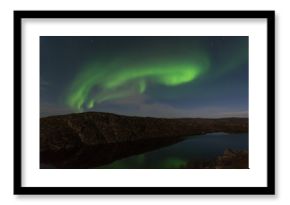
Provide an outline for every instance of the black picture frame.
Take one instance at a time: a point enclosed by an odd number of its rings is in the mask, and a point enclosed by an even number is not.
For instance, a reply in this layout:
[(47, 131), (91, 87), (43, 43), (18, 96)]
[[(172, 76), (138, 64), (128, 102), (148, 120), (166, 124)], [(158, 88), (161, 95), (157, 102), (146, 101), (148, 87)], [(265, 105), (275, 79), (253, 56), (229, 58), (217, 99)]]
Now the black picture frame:
[[(44, 194), (64, 194), (69, 195), (74, 194), (119, 194), (142, 195), (146, 194), (155, 195), (182, 195), (197, 194), (201, 195), (208, 194), (212, 194), (216, 195), (223, 194), (231, 194), (239, 195), (243, 194), (252, 195), (254, 194), (265, 195), (275, 194), (275, 11), (14, 11), (14, 194), (20, 195), (35, 194), (33, 195)], [(223, 18), (228, 18), (241, 19), (245, 18), (262, 19), (266, 19), (267, 23), (267, 117), (267, 123), (268, 127), (267, 134), (267, 187), (22, 187), (22, 173), (21, 169), (22, 165), (21, 157), (22, 153), (21, 147), (22, 141), (22, 119), (22, 95), (21, 91), (22, 83), (22, 71), (21, 64), (22, 60), (21, 47), (21, 33), (22, 19), (26, 18), (39, 18), (43, 19), (52, 18)]]

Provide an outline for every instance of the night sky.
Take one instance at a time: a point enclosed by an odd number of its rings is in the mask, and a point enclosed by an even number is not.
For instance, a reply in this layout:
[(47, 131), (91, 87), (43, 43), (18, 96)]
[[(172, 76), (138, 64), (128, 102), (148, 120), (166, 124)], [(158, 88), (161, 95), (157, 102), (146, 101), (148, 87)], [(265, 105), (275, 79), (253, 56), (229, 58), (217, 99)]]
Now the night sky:
[(202, 37), (190, 36), (179, 36), (175, 37), (163, 36), (136, 36), (120, 37), (116, 36), (100, 37), (66, 37), (42, 36), (40, 40), (40, 117), (47, 116), (92, 111), (113, 113), (134, 116), (167, 117), (173, 118), (178, 117), (205, 117), (209, 118), (230, 117), (248, 117), (248, 36), (206, 36)]

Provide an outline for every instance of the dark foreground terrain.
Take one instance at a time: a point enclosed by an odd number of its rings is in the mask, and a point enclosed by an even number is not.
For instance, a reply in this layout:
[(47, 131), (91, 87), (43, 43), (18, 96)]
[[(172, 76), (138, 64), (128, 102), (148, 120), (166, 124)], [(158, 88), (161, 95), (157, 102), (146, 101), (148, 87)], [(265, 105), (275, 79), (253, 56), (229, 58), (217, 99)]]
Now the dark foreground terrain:
[[(163, 118), (135, 117), (124, 116), (107, 113), (88, 112), (88, 113), (73, 114), (67, 115), (47, 117), (40, 119), (40, 162), (43, 168), (82, 168), (91, 168), (109, 163), (118, 159), (156, 149), (183, 140), (183, 137), (188, 136), (219, 132), (232, 133), (244, 133), (248, 132), (248, 118), (242, 118), (205, 119), (197, 118), (167, 119)], [(199, 168), (192, 164), (188, 164), (188, 168)]]
[(229, 149), (225, 149), (223, 155), (217, 157), (217, 158), (210, 160), (203, 160), (197, 161), (193, 160), (187, 163), (183, 168), (198, 169), (245, 169), (249, 168), (248, 165), (248, 151), (246, 150), (242, 150), (238, 151)]

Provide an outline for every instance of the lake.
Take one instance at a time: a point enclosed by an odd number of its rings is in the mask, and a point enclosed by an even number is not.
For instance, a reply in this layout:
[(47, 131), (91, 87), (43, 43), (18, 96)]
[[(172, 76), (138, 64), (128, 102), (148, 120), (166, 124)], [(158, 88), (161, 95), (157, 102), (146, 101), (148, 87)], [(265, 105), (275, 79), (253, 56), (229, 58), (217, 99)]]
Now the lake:
[(233, 150), (248, 150), (248, 133), (238, 134), (213, 133), (211, 134), (192, 136), (177, 140), (152, 140), (140, 143), (141, 142), (133, 143), (127, 143), (122, 145), (118, 145), (111, 149), (107, 147), (106, 150), (112, 150), (114, 153), (110, 155), (115, 156), (115, 158), (110, 157), (110, 160), (107, 159), (107, 163), (93, 168), (113, 169), (111, 168), (120, 169), (146, 169), (179, 168), (186, 165), (189, 161), (196, 160), (210, 160), (215, 158), (218, 156), (223, 154), (225, 149), (229, 148)]

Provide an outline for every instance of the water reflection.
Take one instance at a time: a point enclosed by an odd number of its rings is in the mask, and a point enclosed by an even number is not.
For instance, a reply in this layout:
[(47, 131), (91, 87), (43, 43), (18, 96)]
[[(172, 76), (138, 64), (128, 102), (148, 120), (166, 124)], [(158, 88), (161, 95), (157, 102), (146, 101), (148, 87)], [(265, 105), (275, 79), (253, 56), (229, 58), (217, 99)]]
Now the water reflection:
[(125, 168), (128, 169), (132, 168), (139, 169), (167, 169), (195, 167), (192, 163), (197, 162), (204, 162), (216, 159), (217, 156), (223, 155), (225, 150), (228, 148), (238, 151), (241, 150), (248, 150), (248, 134), (235, 134), (217, 133), (212, 134), (188, 137), (178, 142), (149, 151), (145, 153), (128, 157), (103, 166), (97, 167), (100, 168), (114, 169), (117, 168), (121, 169)]
[[(166, 139), (162, 138), (162, 139), (145, 140), (141, 140), (136, 142), (116, 143), (112, 144), (106, 144), (94, 146), (86, 146), (82, 147), (77, 150), (71, 150), (67, 152), (45, 153), (41, 153), (41, 168), (72, 168), (76, 169), (81, 168), (97, 168), (103, 165), (109, 164), (115, 161), (134, 155), (137, 155), (131, 163), (140, 168), (144, 162), (144, 155), (139, 155), (139, 154), (162, 148), (176, 143), (184, 140), (186, 138), (172, 139)], [(115, 164), (113, 163), (111, 168), (128, 168), (127, 162), (126, 165), (117, 161)]]
[(185, 167), (188, 162), (196, 160), (210, 160), (222, 154), (227, 147), (236, 150), (248, 150), (248, 134), (236, 134), (214, 133), (216, 134), (194, 136), (190, 137), (175, 139), (158, 139), (112, 144), (107, 144), (90, 147), (86, 146), (80, 147), (75, 150), (71, 150), (67, 152), (45, 153), (41, 153), (41, 168), (72, 168), (76, 169), (81, 168), (130, 169), (153, 169), (180, 168)]

